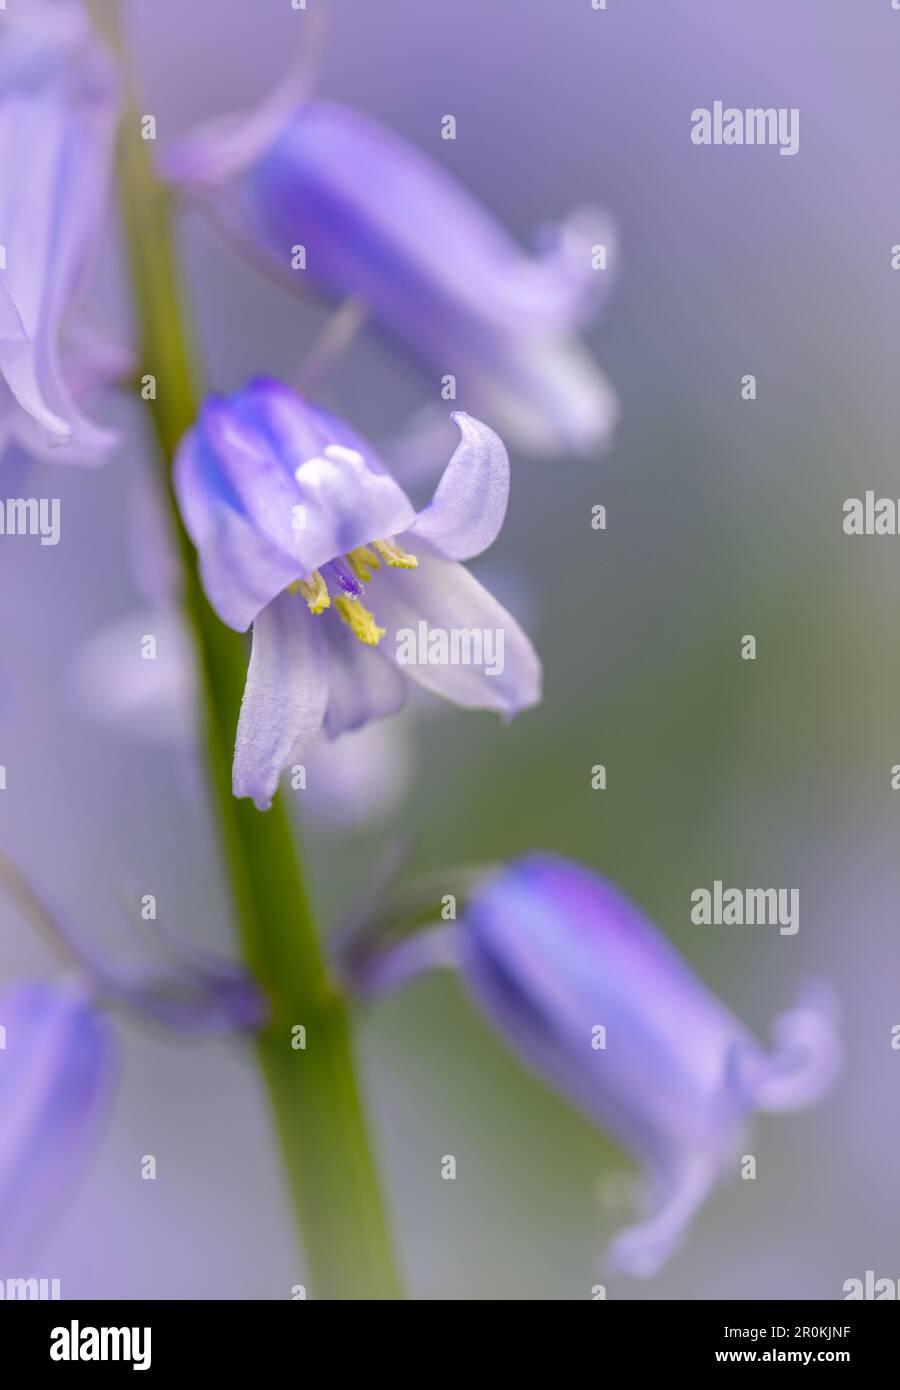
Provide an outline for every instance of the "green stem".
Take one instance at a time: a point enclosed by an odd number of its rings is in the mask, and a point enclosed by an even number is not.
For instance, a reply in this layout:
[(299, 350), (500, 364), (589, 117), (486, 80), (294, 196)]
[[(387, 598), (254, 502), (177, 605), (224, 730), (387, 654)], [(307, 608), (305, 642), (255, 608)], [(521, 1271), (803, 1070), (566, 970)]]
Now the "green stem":
[[(245, 642), (216, 619), (201, 588), (194, 550), (184, 530), (172, 492), (171, 463), (177, 443), (196, 418), (198, 396), (172, 242), (167, 195), (154, 176), (149, 143), (142, 138), (138, 113), (129, 109), (121, 125), (118, 173), (141, 339), (141, 374), (156, 377), (156, 397), (150, 411), (159, 449), (161, 474), (183, 562), (185, 613), (194, 638), (198, 661), (209, 788), (247, 963), (271, 1002), (271, 1023), (259, 1040), (259, 1053), (277, 1123), (290, 1189), (315, 1296), (338, 1299), (396, 1298), (400, 1292), (355, 1078), (346, 1011), (324, 965), (288, 817), (279, 797), (268, 814), (231, 795), (230, 773), (234, 736), (246, 669)], [(105, 33), (121, 51), (111, 0), (95, 0), (95, 14)], [(299, 1024), (306, 1030), (306, 1047), (294, 1049), (292, 1029)]]

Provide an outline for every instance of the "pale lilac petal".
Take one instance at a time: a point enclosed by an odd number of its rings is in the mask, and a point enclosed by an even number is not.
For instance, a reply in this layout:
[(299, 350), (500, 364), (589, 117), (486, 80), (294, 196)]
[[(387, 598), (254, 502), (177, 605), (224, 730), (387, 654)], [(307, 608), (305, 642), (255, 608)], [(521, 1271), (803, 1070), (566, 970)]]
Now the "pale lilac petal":
[[(494, 710), (508, 717), (540, 701), (541, 665), (534, 648), (516, 621), (463, 566), (420, 549), (418, 569), (380, 573), (369, 594), (376, 621), (387, 630), (379, 649), (397, 664), (402, 673), (431, 691), (464, 707)], [(462, 636), (466, 633), (479, 633), (482, 658), (495, 657), (478, 664), (435, 664), (404, 660), (414, 634), (418, 647), (419, 624), (424, 624), (429, 633), (459, 633), (459, 651), (477, 654), (477, 644)]]
[[(104, 56), (92, 48), (73, 52), (68, 62), (51, 63), (37, 86), (22, 81), (0, 94), (0, 242), (5, 248), (6, 267), (0, 271), (0, 375), (33, 428), (68, 448), (58, 454), (60, 462), (95, 463), (103, 461), (117, 444), (117, 434), (91, 422), (77, 403), (61, 366), (61, 328), (95, 237), (109, 176), (117, 106), (114, 82)], [(11, 430), (29, 448), (29, 428)]]
[(405, 486), (413, 486), (419, 483), (431, 483), (445, 471), (447, 460), (459, 443), (458, 434), (445, 405), (432, 402), (415, 411), (404, 423), (402, 427), (382, 441), (381, 451), (393, 475)]
[[(173, 482), (185, 526), (198, 551), (202, 581), (209, 600), (223, 622), (239, 631), (246, 631), (258, 613), (291, 583), (309, 571), (296, 556), (286, 553), (261, 531), (244, 510), (241, 500), (220, 473), (219, 465), (199, 427), (184, 437), (177, 452), (173, 470)], [(276, 478), (275, 489), (282, 485)]]
[[(90, 467), (106, 462), (121, 442), (119, 432), (92, 423), (83, 410), (85, 400), (108, 386), (122, 381), (133, 365), (133, 355), (118, 339), (110, 335), (102, 336), (75, 318), (66, 324), (62, 353), (62, 372), (55, 385), (50, 385), (43, 396), (57, 401), (66, 418), (57, 417), (69, 433), (54, 433), (21, 406), (6, 383), (0, 377), (0, 458), (7, 444), (17, 444), (28, 457), (42, 463), (63, 463)], [(3, 289), (0, 285), (0, 311), (2, 315)], [(38, 417), (43, 409), (42, 402), (36, 402)]]
[(399, 670), (382, 655), (379, 648), (371, 648), (359, 642), (344, 624), (328, 613), (313, 621), (321, 621), (327, 638), (329, 671), (328, 680), (329, 691), (324, 726), (329, 737), (334, 738), (347, 731), (359, 729), (368, 722), (392, 715), (401, 709), (407, 698), (408, 684)]
[(245, 631), (259, 610), (289, 584), (349, 550), (406, 528), (416, 517), (412, 505), (372, 450), (341, 421), (306, 403), (278, 382), (258, 381), (228, 398), (209, 398), (196, 425), (181, 442), (174, 465), (174, 483), (185, 524), (199, 552), (204, 585), (211, 602), (226, 624)]
[(608, 446), (620, 413), (615, 393), (585, 347), (575, 338), (544, 337), (530, 341), (511, 344), (500, 372), (489, 363), (475, 375), (460, 374), (459, 398), (478, 406), (479, 412), (492, 421), (503, 436), (515, 441), (518, 448), (534, 454), (551, 455), (564, 447), (580, 454)]
[[(309, 403), (275, 379), (258, 379), (229, 399), (229, 406), (238, 419), (267, 439), (281, 466), (293, 480), (292, 503), (303, 507), (303, 525), (296, 542), (309, 571), (368, 541), (406, 530), (416, 516), (411, 503), (371, 446), (339, 417)], [(247, 509), (255, 516), (255, 501)], [(277, 528), (273, 528), (273, 538), (280, 539)], [(252, 492), (258, 487), (258, 479), (253, 480)]]
[(582, 323), (592, 316), (607, 298), (618, 271), (619, 247), (615, 225), (605, 211), (596, 207), (584, 206), (574, 209), (561, 223), (540, 229), (537, 240), (543, 255), (544, 267), (559, 288), (560, 302), (564, 306), (560, 322), (571, 325)]
[(18, 3), (13, 0), (2, 15), (2, 43), (0, 47), (0, 91), (12, 84), (44, 82), (48, 76), (59, 72), (60, 66), (70, 63), (73, 55), (93, 42), (90, 20), (81, 0), (28, 0)]
[(115, 384), (123, 383), (137, 366), (137, 356), (134, 348), (108, 326), (103, 326), (76, 310), (67, 320), (64, 328), (62, 344), (62, 360), (66, 381), (77, 399)]
[(237, 797), (251, 797), (260, 810), (269, 809), (282, 771), (290, 762), (301, 761), (306, 748), (322, 726), (328, 699), (328, 659), (318, 619), (311, 617), (301, 597), (283, 593), (260, 613), (254, 624), (252, 651), (238, 725), (233, 768), (233, 791)]
[(54, 1228), (96, 1149), (109, 1108), (117, 1067), (115, 1041), (108, 1024), (78, 989), (36, 984), (11, 989), (0, 997), (0, 1025), (4, 1030), (5, 1047), (0, 1048), (0, 1261), (8, 1273), (17, 1275)]
[(455, 412), (452, 417), (462, 436), (439, 482), (432, 500), (419, 514), (410, 529), (410, 535), (426, 538), (445, 558), (460, 561), (479, 555), (493, 543), (500, 531), (506, 514), (509, 491), (509, 459), (502, 441), (493, 430), (463, 412)]
[(651, 1186), (648, 1193), (649, 1214), (642, 1220), (620, 1232), (610, 1244), (604, 1263), (611, 1270), (623, 1272), (637, 1278), (649, 1278), (656, 1275), (681, 1246), (688, 1233), (691, 1222), (721, 1176), (722, 1164), (720, 1154), (699, 1152), (684, 1157), (675, 1170)]
[(823, 983), (814, 983), (802, 990), (794, 1005), (775, 1019), (772, 1028), (775, 1046), (770, 1054), (760, 1048), (742, 1049), (734, 1060), (735, 1081), (745, 1088), (755, 1108), (769, 1112), (793, 1109), (815, 1103), (828, 1091), (841, 1067), (842, 1057), (839, 1030), (839, 1011), (836, 998), (831, 988)]
[(306, 61), (298, 61), (254, 111), (217, 117), (201, 124), (178, 138), (160, 152), (158, 163), (161, 176), (168, 182), (190, 188), (215, 185), (239, 174), (264, 154), (279, 137), (288, 121), (309, 95), (312, 73)]

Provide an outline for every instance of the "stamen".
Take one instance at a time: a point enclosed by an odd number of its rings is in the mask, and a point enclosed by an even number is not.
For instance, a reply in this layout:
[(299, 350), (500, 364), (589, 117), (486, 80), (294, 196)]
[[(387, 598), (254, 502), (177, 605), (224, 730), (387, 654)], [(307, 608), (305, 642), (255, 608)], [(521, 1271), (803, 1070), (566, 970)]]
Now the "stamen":
[(347, 557), (358, 579), (363, 583), (368, 583), (372, 577), (372, 570), (380, 569), (380, 562), (376, 553), (370, 548), (362, 545), (349, 552)]
[(415, 556), (402, 549), (393, 538), (372, 541), (373, 547), (389, 566), (404, 569), (412, 569), (417, 567), (418, 561)]
[(305, 600), (311, 614), (316, 615), (320, 614), (331, 606), (331, 599), (324, 578), (317, 569), (312, 574), (309, 581), (300, 580), (290, 586), (291, 592), (299, 592)]
[(342, 595), (335, 598), (334, 605), (340, 617), (347, 625), (357, 639), (366, 645), (376, 646), (384, 635), (386, 630), (377, 626), (372, 613), (356, 600), (350, 600)]
[(363, 587), (338, 558), (328, 562), (324, 568), (330, 571), (343, 591), (352, 599), (358, 599), (364, 592)]

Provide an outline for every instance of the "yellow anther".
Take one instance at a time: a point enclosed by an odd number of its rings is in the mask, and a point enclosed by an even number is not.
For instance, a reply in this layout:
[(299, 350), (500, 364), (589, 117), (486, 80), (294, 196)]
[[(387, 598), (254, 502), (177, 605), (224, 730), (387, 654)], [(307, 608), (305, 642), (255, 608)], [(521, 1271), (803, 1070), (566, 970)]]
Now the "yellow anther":
[(366, 609), (358, 600), (351, 600), (342, 595), (334, 597), (334, 605), (340, 617), (347, 625), (358, 640), (367, 645), (376, 646), (385, 634), (385, 629), (376, 626), (373, 614)]
[(417, 567), (418, 561), (415, 556), (405, 551), (391, 538), (372, 541), (373, 547), (389, 566), (404, 569), (412, 569)]
[(299, 592), (305, 600), (311, 614), (316, 615), (320, 614), (331, 606), (331, 599), (324, 579), (319, 571), (314, 570), (309, 581), (300, 580), (296, 582), (296, 590), (294, 585), (290, 586), (292, 592)]
[(347, 557), (356, 576), (363, 583), (368, 583), (372, 577), (372, 570), (380, 568), (380, 562), (376, 553), (370, 547), (362, 546), (350, 551)]

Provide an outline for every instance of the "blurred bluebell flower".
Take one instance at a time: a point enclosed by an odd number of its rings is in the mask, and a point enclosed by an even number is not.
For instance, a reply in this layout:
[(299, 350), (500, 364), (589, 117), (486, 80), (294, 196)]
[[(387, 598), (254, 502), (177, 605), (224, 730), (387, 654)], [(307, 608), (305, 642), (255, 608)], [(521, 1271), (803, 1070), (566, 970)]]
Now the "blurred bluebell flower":
[(523, 252), (488, 212), (442, 168), (373, 118), (337, 103), (307, 100), (287, 84), (250, 117), (219, 120), (185, 136), (165, 154), (164, 173), (207, 208), (228, 237), (296, 294), (320, 293), (333, 301), (354, 298), (394, 340), (441, 375), (455, 377), (458, 402), (495, 425), (517, 448), (541, 454), (592, 449), (608, 440), (618, 412), (612, 390), (576, 334), (603, 301), (613, 270), (615, 239), (605, 215), (583, 208), (560, 227), (543, 233), (544, 252), (538, 259)]
[(15, 898), (78, 973), (79, 978), (55, 983), (26, 982), (0, 992), (0, 1260), (13, 1274), (15, 1262), (26, 1260), (51, 1232), (95, 1152), (111, 1108), (118, 1071), (118, 1041), (106, 1008), (111, 1005), (173, 1033), (193, 1036), (258, 1029), (266, 1023), (269, 1010), (262, 992), (243, 968), (220, 958), (172, 944), (168, 961), (160, 968), (124, 968), (90, 949), (61, 914), (50, 909), (37, 889), (5, 856), (0, 856), (0, 876)]
[[(540, 663), (524, 631), (460, 563), (489, 547), (502, 526), (508, 498), (509, 466), (503, 443), (488, 427), (460, 412), (454, 417), (462, 437), (428, 505), (419, 514), (370, 446), (339, 419), (305, 402), (277, 381), (259, 380), (229, 398), (209, 397), (196, 424), (180, 445), (173, 480), (185, 524), (199, 552), (202, 580), (212, 605), (225, 622), (241, 632), (253, 624), (253, 646), (237, 734), (233, 775), (234, 794), (251, 797), (262, 810), (269, 806), (283, 768), (301, 759), (320, 729), (330, 738), (397, 711), (407, 699), (407, 677), (461, 706), (496, 710), (508, 718), (540, 698)], [(409, 652), (424, 628), (426, 637), (451, 633), (486, 634), (503, 657), (490, 668), (482, 661), (431, 660), (428, 651)], [(371, 586), (373, 612), (361, 602)]]
[(432, 965), (457, 966), (470, 996), (516, 1054), (545, 1081), (643, 1162), (647, 1180), (645, 1219), (619, 1235), (610, 1252), (612, 1264), (637, 1276), (655, 1274), (680, 1244), (691, 1219), (717, 1179), (736, 1169), (751, 1112), (799, 1108), (819, 1099), (832, 1082), (840, 1062), (835, 1003), (825, 986), (810, 987), (774, 1025), (775, 1048), (768, 1052), (692, 972), (667, 941), (620, 892), (590, 871), (560, 858), (533, 855), (487, 876), (468, 900), (461, 923), (413, 935), (348, 973), (365, 994), (392, 988)]
[(115, 446), (116, 435), (85, 417), (65, 359), (64, 330), (86, 259), (94, 246), (109, 176), (118, 104), (117, 82), (111, 60), (94, 39), (78, 0), (66, 0), (59, 6), (18, 7), (3, 18), (3, 47), (0, 51), (0, 434), (42, 454), (48, 444), (65, 445), (54, 457), (62, 461), (86, 464), (102, 461)]
[(0, 1252), (6, 1273), (22, 1273), (14, 1267), (50, 1232), (93, 1155), (107, 1115), (117, 1070), (117, 1042), (108, 1020), (95, 1010), (83, 989), (30, 982), (0, 994), (0, 1166)]

